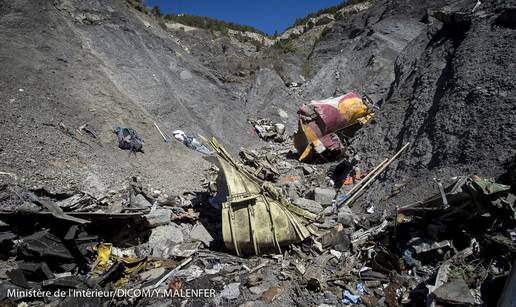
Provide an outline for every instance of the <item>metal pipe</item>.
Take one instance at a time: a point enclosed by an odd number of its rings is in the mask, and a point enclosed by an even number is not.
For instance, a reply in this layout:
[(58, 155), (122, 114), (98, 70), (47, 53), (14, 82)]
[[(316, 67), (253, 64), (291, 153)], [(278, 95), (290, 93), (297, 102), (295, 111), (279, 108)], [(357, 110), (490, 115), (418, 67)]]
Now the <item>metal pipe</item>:
[(161, 135), (165, 142), (167, 142), (168, 141), (166, 137), (157, 124), (154, 122), (154, 125), (158, 131)]
[(347, 193), (346, 194), (348, 197), (354, 194), (355, 191), (360, 187), (380, 168), (381, 168), (382, 165), (388, 161), (388, 159), (385, 159), (372, 170), (358, 183)]
[(383, 164), (381, 168), (352, 196), (345, 201), (344, 204), (349, 206), (352, 202), (356, 200), (364, 190), (367, 187), (375, 180), (377, 176), (383, 172), (393, 161), (399, 157), (403, 151), (407, 148), (410, 143), (407, 143), (387, 162)]

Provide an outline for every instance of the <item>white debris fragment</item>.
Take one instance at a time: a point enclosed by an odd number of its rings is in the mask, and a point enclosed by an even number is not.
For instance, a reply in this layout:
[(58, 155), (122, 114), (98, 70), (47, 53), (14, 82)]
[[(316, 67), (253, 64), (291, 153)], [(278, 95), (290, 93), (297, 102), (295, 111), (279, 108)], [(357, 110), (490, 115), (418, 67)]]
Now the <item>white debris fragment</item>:
[(330, 250), (330, 253), (338, 259), (340, 259), (342, 256), (342, 252), (340, 252), (336, 250), (332, 250), (334, 249)]
[(238, 298), (240, 294), (240, 288), (239, 290), (240, 284), (241, 283), (230, 283), (221, 291), (220, 296), (222, 298), (224, 298), (230, 300)]

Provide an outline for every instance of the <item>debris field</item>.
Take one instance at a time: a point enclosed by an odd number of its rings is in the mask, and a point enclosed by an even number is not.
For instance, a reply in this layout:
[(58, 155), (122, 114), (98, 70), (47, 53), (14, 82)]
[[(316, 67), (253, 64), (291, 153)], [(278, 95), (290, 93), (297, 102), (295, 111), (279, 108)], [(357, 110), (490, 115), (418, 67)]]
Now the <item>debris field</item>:
[[(317, 136), (310, 146), (312, 163), (301, 161), (293, 143), (295, 138), (286, 136), (284, 128), (268, 119), (250, 121), (258, 135), (269, 142), (259, 150), (242, 148), (235, 159), (215, 138), (209, 141), (200, 136), (201, 142), (181, 131), (172, 133), (177, 139), (212, 163), (202, 180), (204, 191), (170, 195), (144, 184), (145, 178), (130, 177), (126, 185), (99, 198), (84, 192), (54, 193), (43, 188), (32, 189), (13, 183), (0, 186), (1, 301), (6, 304), (33, 306), (84, 304), (93, 305), (129, 305), (146, 306), (160, 304), (199, 306), (213, 305), (246, 306), (277, 305), (324, 306), (352, 305), (373, 306), (437, 306), (448, 305), (477, 306), (501, 304), (511, 299), (514, 287), (514, 254), (516, 247), (515, 164), (509, 165), (500, 180), (465, 174), (452, 179), (453, 185), (445, 186), (437, 178), (433, 183), (435, 195), (427, 199), (390, 208), (370, 207), (357, 211), (353, 204), (395, 160), (402, 159), (409, 142), (371, 169), (360, 169), (353, 157), (345, 157), (330, 145), (329, 151), (317, 151)], [(144, 142), (132, 128), (116, 128), (119, 147), (143, 155)], [(335, 135), (342, 143), (350, 141), (354, 132), (343, 133), (341, 127)], [(171, 141), (158, 129), (165, 142)]]

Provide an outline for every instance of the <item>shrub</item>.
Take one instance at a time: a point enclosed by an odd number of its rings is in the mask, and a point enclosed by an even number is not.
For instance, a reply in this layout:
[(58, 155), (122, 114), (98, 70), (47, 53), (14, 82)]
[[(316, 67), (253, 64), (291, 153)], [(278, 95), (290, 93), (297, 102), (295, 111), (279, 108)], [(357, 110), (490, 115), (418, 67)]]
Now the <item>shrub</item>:
[(252, 32), (267, 36), (264, 32), (250, 26), (237, 24), (231, 22), (227, 22), (204, 16), (198, 16), (183, 14), (175, 15), (177, 14), (168, 14), (163, 17), (167, 21), (175, 22), (187, 25), (188, 26), (201, 28), (211, 30), (224, 32), (228, 29), (236, 30), (237, 31)]
[(302, 74), (305, 78), (309, 78), (312, 77), (313, 70), (308, 60), (304, 62), (302, 66)]
[(307, 23), (309, 19), (320, 16), (320, 15), (325, 14), (334, 14), (338, 11), (346, 6), (352, 5), (364, 2), (369, 0), (348, 0), (334, 6), (328, 7), (329, 8), (324, 8), (316, 12), (308, 14), (305, 17), (296, 19), (293, 25), (287, 28), (288, 29), (292, 28), (296, 26), (302, 25)]
[(161, 17), (162, 15), (159, 7), (158, 6), (154, 6), (151, 10), (151, 12), (152, 16), (157, 17)]
[(273, 47), (279, 50), (283, 53), (285, 54), (290, 53), (295, 53), (297, 50), (297, 48), (296, 48), (291, 40), (279, 40), (274, 43)]
[(234, 37), (238, 40), (243, 43), (249, 43), (255, 46), (257, 52), (261, 50), (261, 49), (264, 45), (264, 42), (255, 39), (244, 35), (236, 34)]
[(329, 27), (325, 27), (322, 31), (317, 39), (316, 39), (315, 43), (317, 44), (323, 39), (331, 32), (331, 28)]
[(148, 13), (148, 10), (146, 6), (144, 5), (142, 0), (127, 0), (128, 4), (137, 10), (146, 14)]

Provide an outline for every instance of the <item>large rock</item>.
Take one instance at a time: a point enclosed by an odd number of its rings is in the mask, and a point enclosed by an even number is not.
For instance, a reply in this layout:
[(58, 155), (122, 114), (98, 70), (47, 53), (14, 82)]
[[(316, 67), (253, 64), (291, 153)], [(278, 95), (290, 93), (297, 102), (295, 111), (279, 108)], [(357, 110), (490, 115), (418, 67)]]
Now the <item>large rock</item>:
[(314, 200), (319, 203), (323, 205), (331, 205), (333, 200), (334, 200), (336, 193), (335, 189), (329, 188), (315, 188), (314, 191)]
[(302, 198), (298, 198), (292, 202), (296, 206), (316, 214), (320, 213), (324, 208), (317, 202), (313, 200)]
[(131, 206), (141, 209), (147, 209), (152, 207), (152, 205), (142, 194), (138, 194), (133, 198), (131, 202)]
[(354, 221), (354, 215), (350, 208), (347, 206), (341, 206), (340, 208), (339, 206), (338, 217), (337, 221), (345, 227), (349, 227), (353, 225)]
[(209, 247), (211, 242), (213, 241), (213, 237), (211, 235), (202, 224), (198, 223), (198, 224), (194, 225), (192, 229), (189, 234), (191, 240), (195, 241), (199, 241), (203, 243), (208, 247)]
[(169, 224), (171, 220), (172, 211), (168, 209), (157, 209), (145, 215), (144, 216), (147, 226), (152, 227)]
[(174, 223), (164, 226), (160, 226), (153, 229), (148, 242), (139, 247), (137, 253), (140, 257), (151, 255), (154, 257), (163, 258), (167, 258), (171, 253), (172, 248), (176, 245), (182, 243), (184, 239), (181, 227)]

